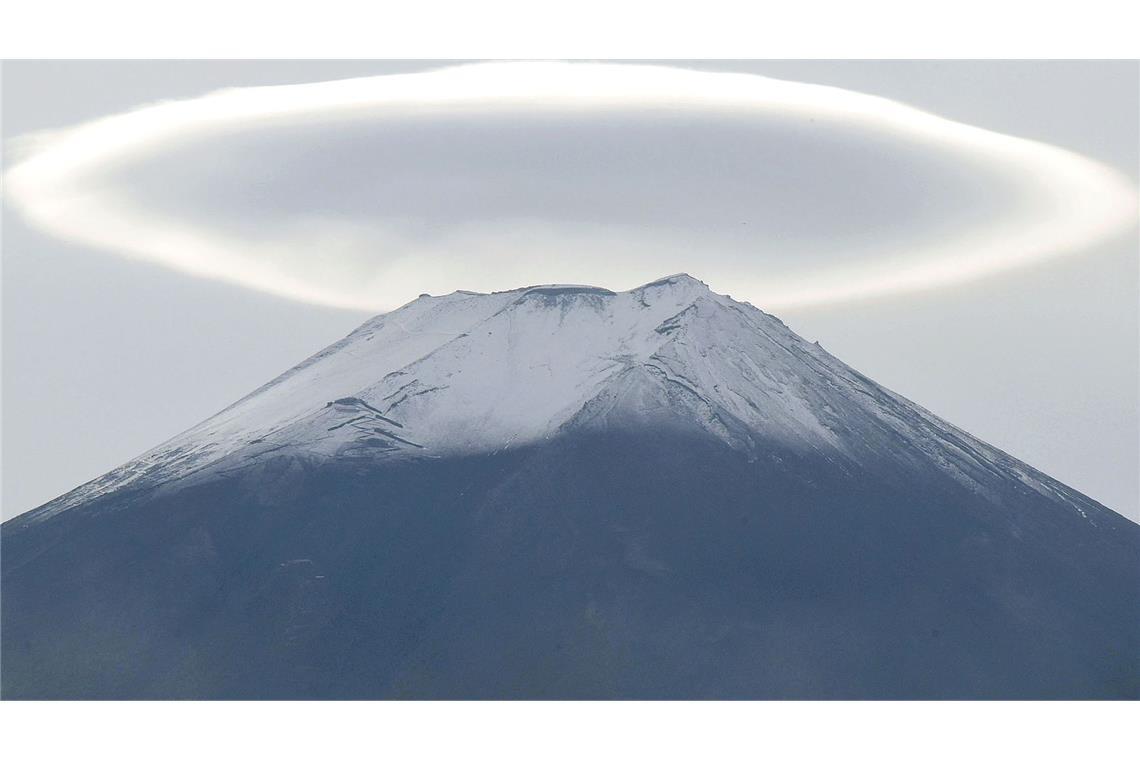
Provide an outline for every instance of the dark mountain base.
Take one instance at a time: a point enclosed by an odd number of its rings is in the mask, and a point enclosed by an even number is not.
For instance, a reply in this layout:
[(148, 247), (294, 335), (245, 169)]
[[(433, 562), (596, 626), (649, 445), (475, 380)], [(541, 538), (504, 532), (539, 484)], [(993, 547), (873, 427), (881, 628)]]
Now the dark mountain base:
[(646, 436), (572, 436), (546, 446), (487, 457), (378, 466), (346, 462), (318, 466), (284, 458), (177, 493), (118, 493), (38, 523), (22, 518), (3, 526), (2, 697), (72, 699), (645, 698), (970, 699), (1137, 698), (1140, 694), (1140, 528), (1126, 521), (1095, 531), (1074, 511), (1023, 491), (981, 498), (933, 470), (919, 478), (907, 471), (844, 475), (841, 467), (781, 453), (754, 461), (711, 440)]

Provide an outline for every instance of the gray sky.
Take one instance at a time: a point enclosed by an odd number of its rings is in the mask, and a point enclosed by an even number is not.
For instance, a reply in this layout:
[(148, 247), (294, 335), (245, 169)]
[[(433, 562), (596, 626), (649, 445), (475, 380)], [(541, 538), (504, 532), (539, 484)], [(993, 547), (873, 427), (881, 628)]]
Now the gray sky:
[[(389, 215), (408, 222), (402, 236), (431, 236), (442, 218), (473, 220), (558, 206), (564, 236), (598, 223), (691, 234), (691, 244), (652, 276), (685, 270), (736, 296), (731, 278), (708, 276), (732, 264), (734, 246), (754, 246), (757, 240), (719, 232), (746, 213), (757, 235), (796, 240), (835, 261), (862, 255), (858, 246), (828, 245), (880, 235), (900, 238), (965, 225), (994, 212), (986, 173), (843, 130), (811, 135), (778, 121), (747, 125), (639, 122), (636, 115), (548, 127), (517, 122), (437, 123), (377, 133), (371, 123), (312, 125), (191, 144), (146, 165), (121, 167), (122, 181), (145, 193), (149, 203), (249, 235), (318, 208), (340, 220)], [(211, 414), (356, 326), (367, 313), (306, 304), (69, 244), (30, 229), (6, 204), (3, 221), (3, 515), (10, 518), (106, 471)], [(1138, 520), (1138, 242), (1125, 238), (1061, 258), (963, 285), (820, 307), (773, 309), (792, 327), (883, 384), (1119, 511)], [(686, 63), (691, 68), (758, 73), (885, 96), (958, 121), (1071, 149), (1116, 168), (1136, 182), (1139, 162), (1140, 70), (1135, 62), (816, 62)], [(193, 97), (221, 87), (296, 83), (433, 68), (426, 62), (6, 62), (2, 70), (4, 138), (70, 125), (162, 99)], [(455, 176), (526, 189), (512, 197), (465, 190)], [(586, 195), (532, 180), (540, 173), (606, 189)], [(410, 178), (397, 194), (374, 182), (378, 175)], [(679, 182), (658, 187), (651, 172), (664, 163)], [(608, 155), (565, 149), (565, 145), (618, 146)], [(778, 181), (754, 184), (748, 168), (763, 167)], [(684, 155), (668, 152), (679, 135), (695, 135)], [(271, 183), (218, 182), (218, 177), (268, 177)], [(711, 173), (708, 167), (720, 151), (737, 157)], [(738, 203), (743, 187), (761, 201), (748, 210)], [(613, 166), (626, 185), (596, 182)], [(876, 179), (843, 193), (849, 178)], [(774, 248), (766, 272), (785, 265)], [(652, 206), (628, 201), (652, 190)], [(620, 142), (636, 133), (638, 152)], [(503, 277), (501, 288), (530, 284)], [(333, 172), (335, 183), (312, 181)], [(696, 176), (701, 192), (686, 192)]]

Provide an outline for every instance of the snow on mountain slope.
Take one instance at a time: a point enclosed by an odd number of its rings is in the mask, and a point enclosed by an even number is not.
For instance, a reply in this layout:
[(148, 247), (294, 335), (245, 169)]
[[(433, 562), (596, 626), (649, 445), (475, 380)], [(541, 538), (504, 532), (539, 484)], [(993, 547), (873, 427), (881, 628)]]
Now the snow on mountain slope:
[(269, 456), (334, 457), (437, 457), (494, 451), (547, 440), (568, 429), (645, 424), (679, 424), (706, 433), (759, 457), (775, 450), (818, 454), (845, 471), (883, 459), (939, 468), (976, 491), (1009, 480), (1054, 497), (1091, 520), (1104, 508), (875, 384), (757, 308), (714, 293), (689, 275), (674, 275), (622, 293), (584, 286), (548, 285), (488, 294), (460, 291), (441, 297), (423, 296), (395, 311), (369, 320), (351, 334), (206, 421), (106, 475), (59, 498), (37, 513), (36, 520), (125, 486), (161, 484), (166, 488), (192, 475), (248, 466)]

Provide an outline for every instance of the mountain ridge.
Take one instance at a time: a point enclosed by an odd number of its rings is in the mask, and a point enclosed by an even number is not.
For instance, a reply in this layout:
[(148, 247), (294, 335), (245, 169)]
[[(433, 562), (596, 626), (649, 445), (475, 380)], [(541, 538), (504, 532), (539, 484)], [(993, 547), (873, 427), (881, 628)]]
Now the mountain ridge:
[(210, 418), (118, 469), (0, 527), (0, 691), (4, 698), (103, 699), (1136, 699), (1140, 687), (1140, 526), (864, 377), (757, 308), (714, 293), (694, 278), (673, 276), (621, 293), (572, 285), (422, 297), (359, 328)]
[[(341, 339), (194, 427), (37, 510), (36, 520), (143, 479), (180, 478), (248, 449), (249, 459), (286, 449), (316, 455), (448, 456), (460, 450), (489, 451), (549, 438), (583, 412), (611, 384), (633, 372), (649, 372), (646, 383), (668, 386), (685, 398), (658, 388), (656, 403), (688, 405), (692, 414), (731, 444), (747, 448), (756, 444), (750, 438), (777, 435), (802, 447), (828, 449), (845, 458), (861, 431), (849, 430), (845, 440), (835, 426), (853, 414), (838, 415), (827, 397), (833, 393), (868, 403), (856, 404), (866, 426), (918, 428), (940, 458), (953, 470), (1000, 467), (1033, 487), (1045, 476), (858, 373), (814, 343), (799, 338), (776, 317), (712, 291), (699, 279), (679, 272), (621, 293), (582, 285), (538, 285), (484, 294), (461, 290), (442, 296), (423, 295), (394, 311), (373, 317)], [(1108, 509), (1047, 478), (1082, 517)], [(463, 372), (488, 374), (485, 382), (463, 380)], [(437, 410), (439, 397), (461, 395), (457, 401)], [(558, 347), (571, 361), (559, 361), (551, 347)], [(518, 379), (496, 370), (508, 366)], [(601, 362), (588, 359), (597, 348)]]

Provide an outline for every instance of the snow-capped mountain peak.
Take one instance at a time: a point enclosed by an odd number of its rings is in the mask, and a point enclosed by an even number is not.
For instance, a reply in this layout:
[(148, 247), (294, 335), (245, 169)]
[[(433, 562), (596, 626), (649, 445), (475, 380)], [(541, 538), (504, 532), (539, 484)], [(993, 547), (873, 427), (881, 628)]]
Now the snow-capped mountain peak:
[(692, 277), (677, 274), (622, 293), (581, 285), (543, 285), (496, 293), (424, 296), (365, 325), (193, 429), (91, 483), (3, 525), (3, 686), (5, 698), (754, 698), (1136, 698), (1138, 675), (1136, 560), (1140, 527), (877, 385), (757, 309), (711, 291)]
[(423, 295), (395, 311), (372, 318), (345, 337), (196, 427), (55, 502), (47, 514), (130, 484), (180, 482), (196, 474), (256, 465), (271, 457), (292, 456), (310, 459), (435, 458), (502, 451), (548, 441), (568, 431), (664, 426), (710, 436), (756, 457), (771, 448), (823, 457), (845, 468), (885, 457), (929, 463), (976, 488), (997, 468), (1036, 490), (1055, 488), (1044, 476), (875, 384), (757, 308), (715, 293), (692, 275), (675, 274), (624, 292), (573, 284), (541, 285), (485, 294), (460, 290), (444, 296)]

